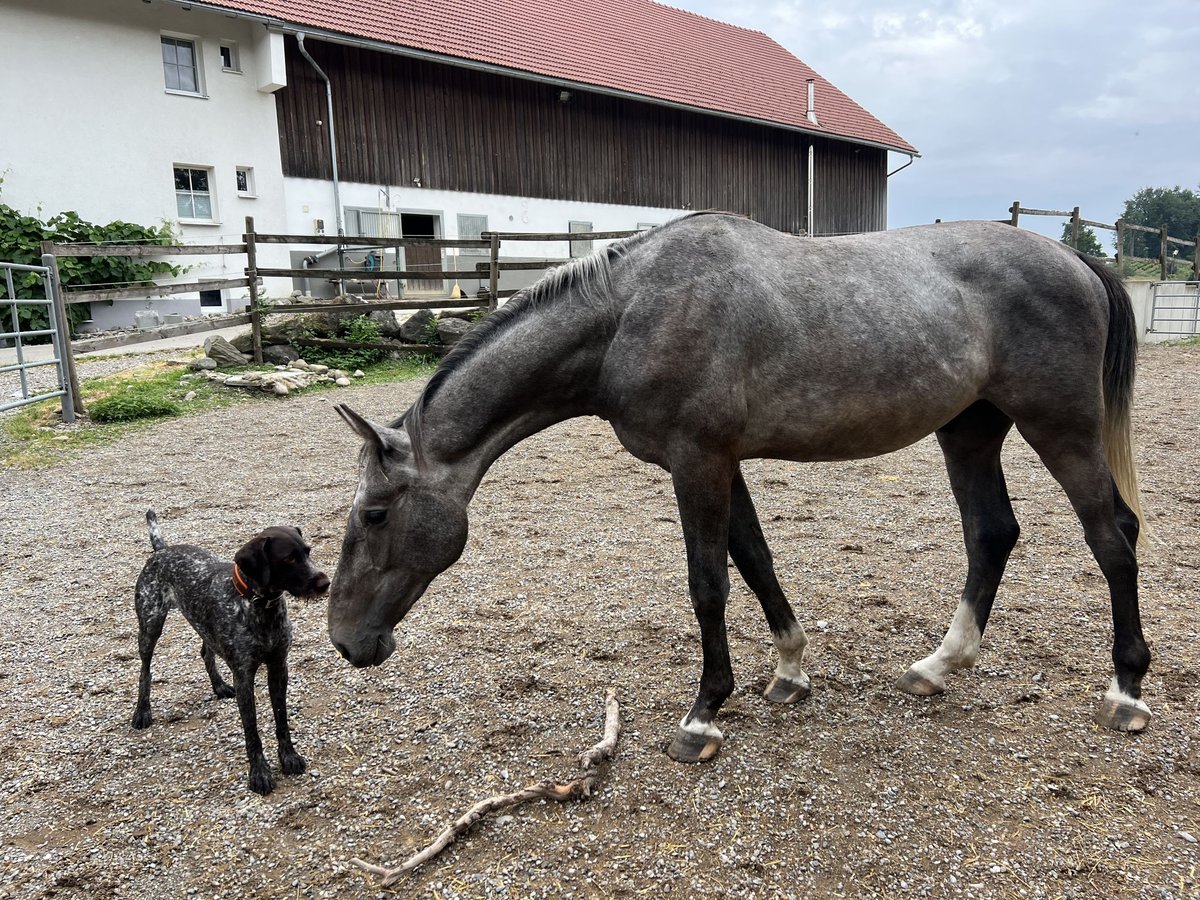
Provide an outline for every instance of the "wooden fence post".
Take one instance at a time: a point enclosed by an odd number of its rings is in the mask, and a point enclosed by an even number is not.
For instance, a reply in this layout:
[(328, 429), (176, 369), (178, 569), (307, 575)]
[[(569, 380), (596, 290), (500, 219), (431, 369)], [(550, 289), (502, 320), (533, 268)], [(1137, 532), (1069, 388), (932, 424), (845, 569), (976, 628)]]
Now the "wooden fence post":
[(1200, 281), (1200, 234), (1196, 234), (1194, 241), (1194, 249), (1193, 264), (1192, 281)]
[(1115, 262), (1118, 275), (1122, 273), (1122, 261), (1124, 253), (1124, 222), (1122, 218), (1118, 218), (1115, 223), (1116, 240)]
[(1071, 232), (1072, 248), (1078, 251), (1079, 243), (1080, 221), (1080, 208), (1077, 206), (1073, 208), (1071, 219)]
[(489, 311), (494, 311), (498, 304), (498, 291), (499, 269), (498, 265), (499, 233), (494, 232), (491, 234), (489, 288)]
[(1168, 232), (1167, 225), (1163, 224), (1160, 228), (1160, 254), (1159, 258), (1160, 264), (1160, 280), (1167, 281), (1168, 236)]
[(61, 332), (67, 336), (63, 344), (58, 350), (62, 357), (64, 369), (72, 399), (72, 406), (76, 414), (82, 415), (85, 411), (80, 389), (70, 334), (70, 327), (66, 303), (63, 295), (61, 278), (57, 257), (54, 253), (52, 242), (41, 242), (42, 263), (49, 271), (48, 298), (53, 302), (56, 316), (60, 324)]
[(1015, 227), (1018, 226), (1020, 211), (1020, 200), (1015, 200), (1009, 210), (1011, 215), (1010, 224)]
[(255, 364), (263, 364), (262, 347), (261, 318), (259, 307), (256, 243), (254, 218), (248, 215), (245, 220), (245, 230), (244, 241), (246, 245), (247, 265), (246, 272), (249, 284), (249, 297), (250, 301), (249, 310), (251, 322), (253, 357)]

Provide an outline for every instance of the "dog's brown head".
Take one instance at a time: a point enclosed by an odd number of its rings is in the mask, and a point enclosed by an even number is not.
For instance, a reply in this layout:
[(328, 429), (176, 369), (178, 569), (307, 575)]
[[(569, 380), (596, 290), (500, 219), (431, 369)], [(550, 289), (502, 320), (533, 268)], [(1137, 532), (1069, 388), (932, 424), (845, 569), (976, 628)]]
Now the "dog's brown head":
[(264, 530), (241, 548), (234, 556), (237, 569), (256, 595), (270, 597), (285, 591), (299, 598), (317, 597), (325, 593), (330, 586), (330, 578), (313, 566), (310, 558), (311, 548), (304, 540), (300, 528), (292, 526), (273, 526)]

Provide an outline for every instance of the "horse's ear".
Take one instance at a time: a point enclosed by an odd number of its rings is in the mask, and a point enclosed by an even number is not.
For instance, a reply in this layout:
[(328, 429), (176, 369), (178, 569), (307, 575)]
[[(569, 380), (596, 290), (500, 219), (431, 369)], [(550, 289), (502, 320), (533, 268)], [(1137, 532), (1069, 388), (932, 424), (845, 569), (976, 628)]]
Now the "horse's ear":
[(378, 425), (368, 420), (357, 413), (344, 404), (335, 404), (334, 408), (352, 430), (356, 433), (366, 442), (375, 446), (380, 452), (397, 451), (407, 451), (408, 447), (407, 435), (385, 426)]

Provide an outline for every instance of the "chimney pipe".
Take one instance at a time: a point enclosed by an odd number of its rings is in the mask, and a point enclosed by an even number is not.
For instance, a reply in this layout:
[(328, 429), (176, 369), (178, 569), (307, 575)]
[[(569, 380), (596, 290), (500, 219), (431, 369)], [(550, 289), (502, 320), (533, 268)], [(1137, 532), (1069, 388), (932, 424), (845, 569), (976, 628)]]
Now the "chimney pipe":
[(815, 125), (819, 123), (816, 115), (815, 106), (815, 80), (810, 77), (807, 81), (807, 102), (806, 117), (809, 122)]

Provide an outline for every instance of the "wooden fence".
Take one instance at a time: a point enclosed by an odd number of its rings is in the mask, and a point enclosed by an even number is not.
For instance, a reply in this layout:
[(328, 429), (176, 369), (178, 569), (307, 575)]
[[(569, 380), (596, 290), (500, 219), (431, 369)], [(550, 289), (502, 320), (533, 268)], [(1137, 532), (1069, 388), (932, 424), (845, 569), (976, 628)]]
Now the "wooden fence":
[[(495, 309), (499, 298), (512, 293), (498, 290), (500, 271), (537, 271), (555, 267), (569, 261), (560, 259), (531, 262), (499, 262), (500, 247), (504, 241), (544, 242), (619, 239), (638, 233), (634, 231), (571, 233), (538, 233), (483, 232), (480, 239), (456, 239), (269, 234), (256, 233), (252, 216), (247, 218), (244, 238), (247, 257), (246, 282), (249, 287), (253, 356), (255, 363), (262, 363), (262, 322), (266, 315), (296, 313), (366, 313), (379, 310), (460, 309)], [(416, 300), (373, 300), (363, 303), (268, 304), (260, 302), (257, 285), (260, 277), (319, 278), (339, 283), (350, 280), (385, 282), (409, 279), (425, 280), (478, 279), (486, 275), (489, 286), (485, 297), (435, 298)], [(365, 271), (359, 268), (275, 268), (257, 266), (258, 248), (262, 244), (310, 245), (333, 245), (340, 249), (354, 247), (363, 250), (394, 251), (398, 266), (393, 270), (378, 269)], [(401, 269), (399, 261), (401, 248), (418, 247), (488, 249), (490, 260), (474, 269), (445, 270)], [(314, 345), (358, 349), (380, 349), (430, 352), (430, 346), (394, 343), (380, 344), (313, 339), (306, 342)]]
[[(1035, 209), (1022, 207), (1017, 199), (1010, 208), (1010, 224), (1018, 227), (1020, 215), (1047, 216), (1070, 219), (1071, 245), (1077, 249), (1081, 228), (1087, 227), (1105, 229), (1116, 233), (1116, 246), (1115, 265), (1120, 273), (1123, 263), (1131, 261), (1157, 262), (1159, 266), (1160, 280), (1165, 281), (1169, 279), (1171, 262), (1175, 262), (1175, 253), (1170, 252), (1172, 246), (1191, 250), (1192, 280), (1200, 279), (1200, 234), (1195, 240), (1189, 241), (1168, 236), (1166, 224), (1156, 228), (1126, 222), (1119, 218), (1113, 225), (1082, 218), (1078, 205), (1069, 211)], [(1128, 255), (1124, 251), (1127, 232), (1138, 232), (1158, 235), (1160, 251), (1158, 259)]]

